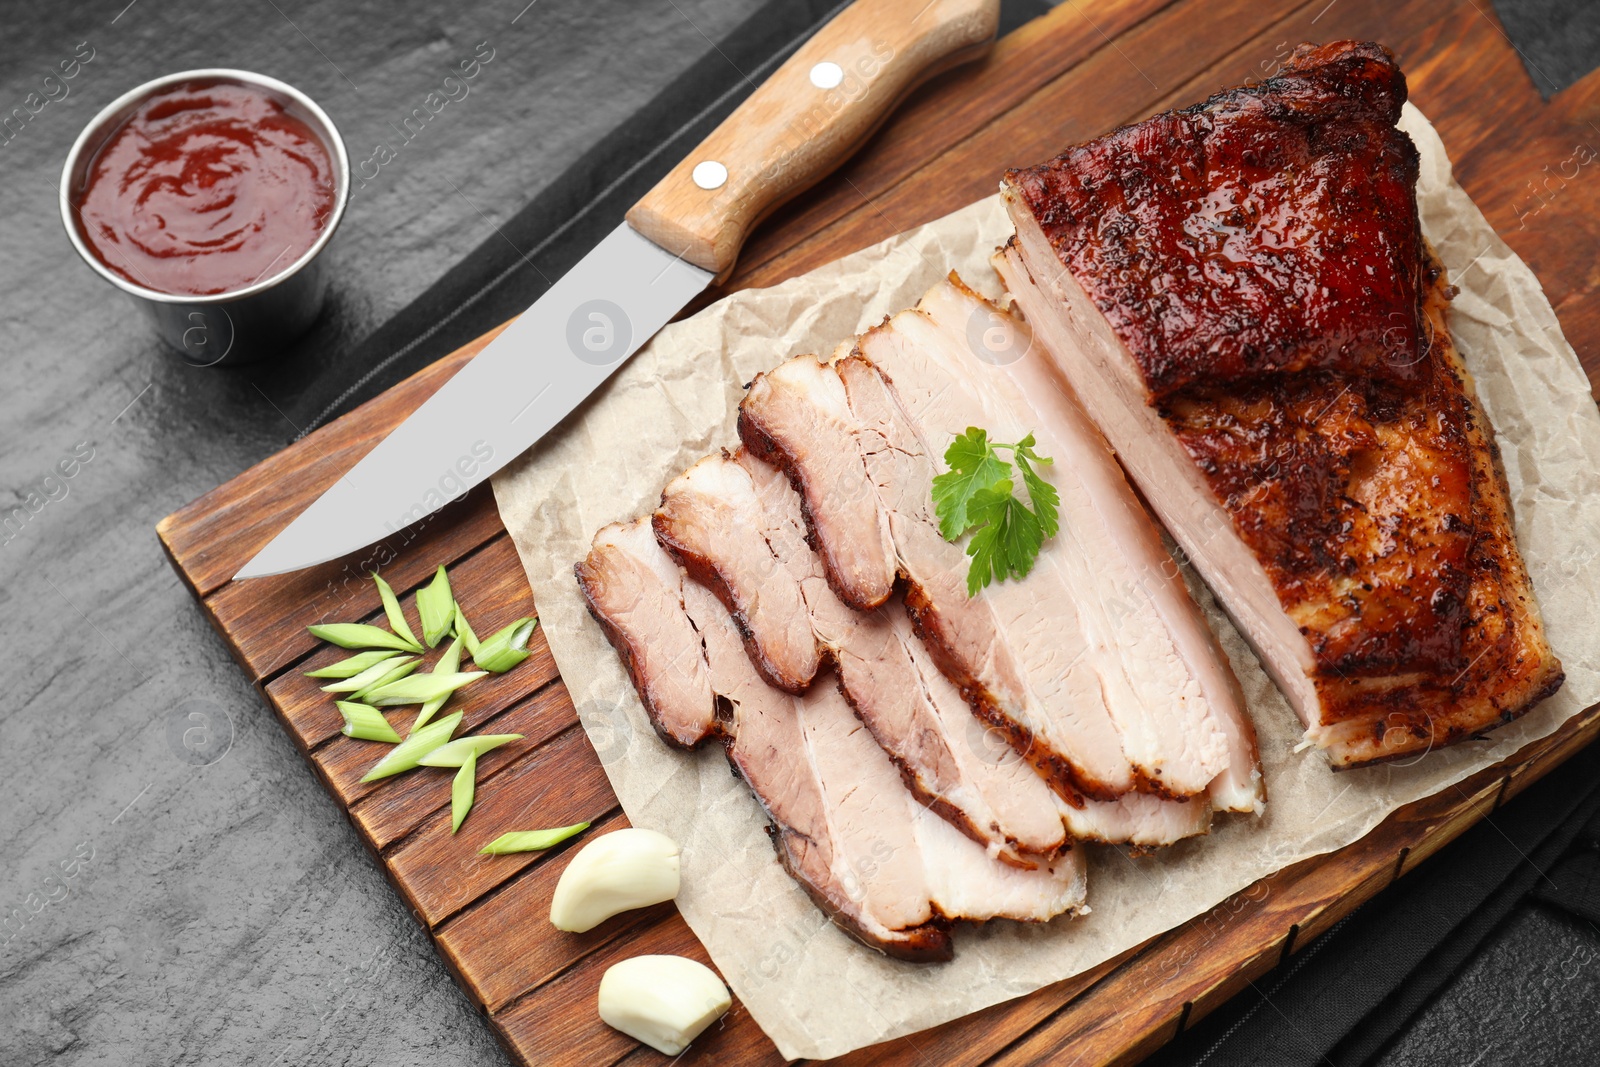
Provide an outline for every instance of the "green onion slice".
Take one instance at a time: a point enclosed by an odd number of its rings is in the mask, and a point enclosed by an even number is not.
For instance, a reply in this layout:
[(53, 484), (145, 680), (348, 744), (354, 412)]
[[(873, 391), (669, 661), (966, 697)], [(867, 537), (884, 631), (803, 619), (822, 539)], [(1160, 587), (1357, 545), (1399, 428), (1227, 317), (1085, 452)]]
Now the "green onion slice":
[(414, 661), (415, 657), (393, 654), (391, 656), (375, 664), (358, 674), (323, 686), (322, 691), (331, 693), (354, 693), (383, 682), (398, 669)]
[[(438, 674), (455, 673), (459, 671), (461, 655), (461, 642), (458, 637), (447, 648), (435, 665), (432, 672)], [(447, 693), (425, 703), (411, 728), (412, 732), (426, 725), (448, 700), (451, 694)]]
[(500, 855), (548, 849), (588, 828), (591, 824), (587, 821), (559, 828), (506, 833), (481, 849), (481, 854)]
[(476, 753), (469, 753), (456, 775), (452, 787), (452, 834), (456, 833), (472, 807), (475, 791)]
[(417, 591), (416, 602), (423, 629), (423, 637), (428, 647), (435, 647), (452, 626), (455, 616), (455, 604), (445, 567), (440, 564), (431, 583)]
[(310, 624), (307, 629), (314, 636), (338, 646), (351, 649), (393, 649), (399, 651), (421, 653), (423, 648), (413, 640), (408, 640), (373, 625), (357, 623)]
[(366, 694), (368, 702), (376, 706), (389, 706), (418, 703), (424, 704), (447, 695), (485, 675), (482, 671), (467, 672), (433, 673), (405, 677), (376, 688)]
[(514, 622), (481, 642), (478, 650), (473, 656), (474, 664), (486, 671), (501, 673), (509, 670), (530, 656), (525, 646), (539, 622), (536, 618), (525, 617)]
[(376, 708), (358, 702), (337, 701), (336, 706), (346, 722), (341, 732), (347, 737), (398, 744), (402, 741), (399, 735)]
[(389, 650), (371, 650), (357, 654), (316, 670), (305, 672), (306, 677), (321, 679), (331, 678), (336, 679), (347, 678), (358, 674), (377, 663), (396, 657), (399, 653)]
[(429, 724), (421, 730), (413, 732), (371, 768), (361, 781), (370, 782), (410, 770), (418, 766), (420, 758), (449, 741), (451, 735), (463, 716), (463, 712), (455, 712)]
[(454, 631), (456, 635), (463, 643), (469, 655), (476, 657), (480, 644), (476, 635), (466, 618), (458, 602), (456, 602), (454, 613)]
[(443, 767), (463, 767), (469, 759), (475, 761), (477, 757), (511, 741), (522, 739), (523, 734), (491, 734), (458, 738), (424, 756), (419, 762), (424, 766)]
[(415, 644), (417, 640), (406, 619), (396, 596), (390, 586), (378, 573), (374, 572), (372, 576), (380, 595), (390, 627), (395, 634)]
[(361, 689), (354, 691), (351, 698), (358, 701), (371, 702), (368, 698), (373, 691), (397, 681), (411, 674), (421, 667), (421, 658), (409, 657), (406, 662), (394, 665), (390, 671)]

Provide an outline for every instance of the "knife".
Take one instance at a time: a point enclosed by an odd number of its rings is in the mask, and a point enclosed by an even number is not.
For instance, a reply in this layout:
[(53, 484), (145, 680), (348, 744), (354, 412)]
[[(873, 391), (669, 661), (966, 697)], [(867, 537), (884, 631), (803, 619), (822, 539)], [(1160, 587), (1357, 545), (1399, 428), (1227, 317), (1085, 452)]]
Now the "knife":
[(811, 37), (690, 154), (629, 210), (624, 221), (243, 567), (235, 580), (283, 573), (341, 557), (418, 521), (483, 481), (544, 436), (700, 292), (729, 275), (746, 235), (766, 214), (834, 169), (864, 142), (903, 97), (928, 77), (982, 54), (997, 34), (1000, 0), (857, 0)]

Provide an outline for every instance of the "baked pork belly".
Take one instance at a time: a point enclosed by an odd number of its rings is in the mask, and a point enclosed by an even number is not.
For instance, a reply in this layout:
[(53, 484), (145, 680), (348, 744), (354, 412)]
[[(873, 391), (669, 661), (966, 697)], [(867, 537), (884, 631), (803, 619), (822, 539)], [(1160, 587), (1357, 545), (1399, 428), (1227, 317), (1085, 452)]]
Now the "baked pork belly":
[[(1026, 869), (1003, 862), (923, 805), (903, 786), (899, 771), (863, 726), (837, 688), (822, 678), (803, 696), (772, 688), (755, 670), (735, 623), (713, 593), (682, 574), (656, 541), (648, 518), (600, 530), (577, 573), (591, 610), (625, 660), (639, 647), (686, 626), (697, 635), (693, 656), (679, 662), (634, 657), (633, 679), (653, 720), (663, 704), (644, 695), (669, 689), (647, 673), (651, 668), (694, 673), (709, 683), (701, 716), (725, 745), (730, 762), (756, 795), (773, 823), (773, 839), (783, 866), (839, 926), (867, 945), (908, 960), (939, 960), (951, 957), (950, 927), (953, 921), (1004, 918), (1039, 922), (1084, 908), (1085, 872), (1082, 849), (1069, 850)], [(605, 575), (606, 598), (596, 598), (594, 575)], [(624, 580), (638, 585), (630, 594), (622, 588)], [(657, 721), (663, 736), (674, 735)]]
[(683, 610), (684, 579), (677, 565), (660, 551), (648, 523), (616, 523), (597, 531), (589, 555), (574, 568), (577, 579), (592, 613), (624, 663), (652, 723), (662, 738), (676, 747), (692, 748), (708, 737), (715, 727), (714, 696), (698, 633)]
[[(954, 280), (933, 289), (915, 310), (897, 314), (830, 359), (800, 356), (755, 379), (741, 407), (740, 430), (747, 447), (783, 467), (803, 499), (805, 518), (832, 586), (848, 603), (859, 583), (833, 569), (853, 541), (877, 544), (886, 530), (893, 575), (904, 579), (906, 602), (932, 656), (983, 717), (1006, 735), (1075, 811), (1077, 836), (1124, 841), (1131, 824), (1160, 839), (1176, 824), (1204, 830), (1209, 806), (1251, 811), (1262, 798), (1253, 737), (1235, 679), (1188, 594), (1175, 565), (1098, 433), (1072, 402), (1064, 383), (1039, 361), (996, 359), (970, 339), (986, 336), (999, 352), (1025, 352), (1030, 340), (1025, 328)], [(969, 426), (983, 426), (995, 440), (1016, 440), (1033, 431), (1061, 495), (1062, 533), (1047, 543), (1027, 579), (995, 584), (968, 598), (964, 550), (940, 536), (931, 498), (931, 479), (943, 469), (943, 447)], [(1129, 792), (1144, 792), (1178, 805), (1189, 797), (1205, 797), (1181, 813), (1145, 803), (1116, 807)], [(1090, 799), (1110, 804), (1123, 828), (1099, 827)], [(1161, 831), (1143, 824), (1153, 815)]]
[(1245, 634), (1307, 727), (1307, 736), (1339, 767), (1404, 756), (1469, 737), (1520, 714), (1562, 684), (1514, 538), (1508, 493), (1489, 425), (1447, 330), (1449, 286), (1422, 238), (1416, 206), (1417, 153), (1396, 123), (1406, 94), (1405, 78), (1380, 44), (1343, 42), (1298, 48), (1280, 76), (1112, 132), (1038, 167), (1007, 173), (1002, 190), (1018, 232), (998, 263), (1008, 287), (1049, 354), (1083, 399), (1136, 483)]
[(779, 470), (742, 451), (709, 456), (669, 483), (652, 521), (659, 542), (694, 577), (717, 594), (738, 626), (753, 665), (773, 685), (772, 664), (795, 665), (778, 688), (803, 692), (824, 662), (833, 662), (842, 694), (921, 800), (994, 853), (1022, 866), (1035, 866), (1039, 854), (1055, 853), (1067, 841), (1051, 790), (1027, 764), (995, 753), (959, 691), (944, 678), (921, 647), (903, 610), (892, 601), (866, 614), (843, 605), (828, 586), (820, 560), (806, 542), (799, 499)]

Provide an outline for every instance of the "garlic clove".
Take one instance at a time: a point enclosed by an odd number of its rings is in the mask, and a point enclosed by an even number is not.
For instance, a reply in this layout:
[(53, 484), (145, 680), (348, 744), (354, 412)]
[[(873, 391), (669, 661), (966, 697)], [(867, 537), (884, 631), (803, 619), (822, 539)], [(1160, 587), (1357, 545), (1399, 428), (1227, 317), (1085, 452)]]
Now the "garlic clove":
[(617, 913), (673, 899), (680, 888), (679, 845), (666, 835), (642, 828), (625, 828), (596, 837), (579, 850), (561, 875), (551, 901), (550, 920), (559, 930), (584, 933)]
[(669, 1056), (676, 1056), (731, 1006), (731, 996), (714, 971), (693, 960), (673, 955), (644, 955), (620, 961), (607, 969), (599, 984), (598, 1011), (603, 1022)]

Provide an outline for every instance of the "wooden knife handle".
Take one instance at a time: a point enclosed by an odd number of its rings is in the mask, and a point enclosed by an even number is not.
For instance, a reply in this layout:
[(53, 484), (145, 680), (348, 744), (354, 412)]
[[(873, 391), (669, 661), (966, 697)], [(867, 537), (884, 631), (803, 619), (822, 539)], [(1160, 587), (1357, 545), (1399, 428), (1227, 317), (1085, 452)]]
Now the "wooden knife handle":
[(1000, 0), (857, 0), (809, 39), (693, 151), (627, 213), (628, 222), (649, 240), (722, 278), (730, 272), (746, 236), (762, 217), (836, 168), (856, 150), (912, 89), (932, 75), (982, 54), (997, 34)]

